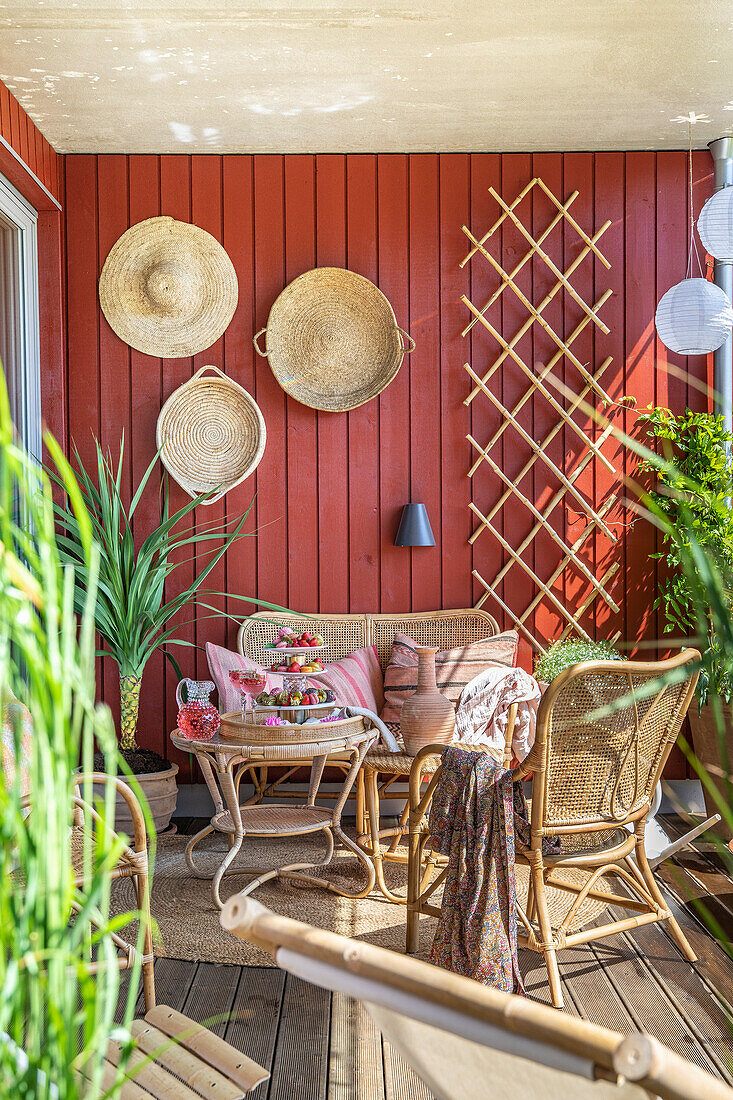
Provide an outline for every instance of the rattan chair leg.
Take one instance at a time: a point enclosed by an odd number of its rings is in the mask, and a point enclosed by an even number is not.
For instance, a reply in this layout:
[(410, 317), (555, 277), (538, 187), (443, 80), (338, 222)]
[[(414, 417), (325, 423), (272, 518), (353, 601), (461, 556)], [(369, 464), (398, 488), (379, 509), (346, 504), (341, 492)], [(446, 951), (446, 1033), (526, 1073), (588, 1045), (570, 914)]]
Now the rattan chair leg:
[(536, 912), (541, 935), (541, 947), (546, 966), (551, 997), (553, 1006), (557, 1008), (562, 1008), (564, 1004), (562, 988), (546, 894), (541, 857), (530, 862), (530, 874), (533, 884)]
[(419, 923), (420, 919), (419, 902), (421, 887), (421, 837), (419, 831), (410, 829), (408, 841), (408, 872), (407, 895), (406, 934), (406, 952), (411, 954), (419, 952)]
[(369, 768), (365, 775), (365, 793), (369, 831), (365, 845), (360, 845), (371, 860), (374, 868), (376, 885), (384, 896), (394, 904), (406, 905), (407, 899), (393, 893), (389, 888), (384, 877), (384, 857), (380, 837), (380, 799), (378, 779), (378, 771)]
[(358, 773), (356, 784), (356, 825), (357, 837), (360, 842), (365, 835), (367, 828), (365, 808), (365, 770), (363, 766)]
[[(644, 832), (643, 828), (638, 831), (635, 853), (637, 865), (652, 896), (659, 905), (669, 912), (669, 908), (657, 884), (649, 864), (644, 846)], [(697, 956), (672, 913), (666, 919), (671, 935), (675, 943), (685, 958), (692, 963), (697, 962)]]

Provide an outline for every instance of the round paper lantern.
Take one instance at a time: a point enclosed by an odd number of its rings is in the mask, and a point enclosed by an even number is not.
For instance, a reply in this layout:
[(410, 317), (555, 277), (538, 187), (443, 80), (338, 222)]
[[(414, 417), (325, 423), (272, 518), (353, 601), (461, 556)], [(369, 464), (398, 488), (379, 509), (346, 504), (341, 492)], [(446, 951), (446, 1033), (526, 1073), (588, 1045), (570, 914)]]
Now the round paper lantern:
[(664, 345), (671, 351), (686, 355), (708, 354), (721, 346), (731, 331), (733, 324), (733, 310), (727, 295), (720, 287), (701, 278), (690, 278), (682, 281), (671, 288), (663, 295), (657, 307), (655, 321), (658, 334)]
[(727, 186), (718, 191), (707, 200), (698, 218), (697, 226), (701, 241), (707, 252), (718, 260), (733, 260), (733, 186)]

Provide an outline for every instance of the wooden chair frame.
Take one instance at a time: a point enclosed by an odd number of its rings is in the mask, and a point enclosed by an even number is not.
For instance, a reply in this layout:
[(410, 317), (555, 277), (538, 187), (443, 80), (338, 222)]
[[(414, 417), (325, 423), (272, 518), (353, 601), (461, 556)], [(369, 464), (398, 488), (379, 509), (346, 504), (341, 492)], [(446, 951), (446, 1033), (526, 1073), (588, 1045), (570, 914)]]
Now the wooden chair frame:
[[(389, 1025), (397, 1019), (430, 1025), (430, 1043), (439, 1044), (451, 1083), (459, 1053), (456, 1045), (466, 1038), (486, 1051), (483, 1068), (470, 1095), (513, 1097), (527, 1096), (519, 1087), (504, 1091), (507, 1083), (504, 1073), (499, 1087), (490, 1075), (498, 1053), (517, 1060), (504, 1065), (504, 1071), (528, 1065), (539, 1075), (548, 1068), (565, 1073), (568, 1100), (597, 1095), (595, 1083), (608, 1082), (624, 1098), (651, 1095), (667, 1100), (733, 1100), (733, 1090), (705, 1070), (675, 1054), (651, 1036), (641, 1033), (625, 1037), (610, 1029), (557, 1012), (535, 1001), (505, 993), (409, 957), (304, 924), (271, 912), (253, 899), (236, 895), (228, 900), (220, 917), (224, 929), (268, 952), (279, 966), (308, 981), (364, 1001), (388, 1040), (396, 1042)], [(420, 1073), (424, 1034), (417, 1030), (409, 1048), (401, 1045), (401, 1051)], [(454, 1083), (437, 1092), (442, 1098), (457, 1096)]]
[[(147, 833), (144, 814), (137, 797), (128, 784), (116, 777), (102, 773), (75, 775), (72, 795), (75, 827), (93, 831), (103, 823), (97, 808), (83, 797), (84, 788), (92, 783), (96, 797), (101, 788), (111, 785), (124, 800), (131, 815), (133, 827), (132, 845), (125, 844), (118, 864), (110, 873), (110, 878), (133, 878), (137, 906), (143, 923), (143, 953), (139, 955), (136, 948), (114, 932), (109, 934), (119, 951), (118, 964), (120, 970), (130, 969), (140, 960), (146, 1015), (132, 1022), (131, 1033), (137, 1045), (125, 1067), (126, 1079), (119, 1094), (122, 1100), (202, 1100), (213, 1095), (225, 1100), (241, 1100), (269, 1077), (268, 1071), (200, 1024), (168, 1006), (155, 1004), (154, 959), (151, 925)], [(111, 1087), (115, 1080), (123, 1049), (116, 1040), (110, 1040), (104, 1070), (104, 1087)], [(75, 885), (81, 888), (84, 879), (80, 875)], [(104, 964), (91, 963), (92, 972)], [(113, 828), (109, 836), (118, 835)]]
[[(514, 770), (514, 782), (532, 778), (529, 848), (517, 853), (517, 862), (529, 865), (530, 880), (526, 911), (518, 903), (519, 945), (541, 953), (545, 960), (553, 1005), (562, 1008), (563, 998), (556, 952), (650, 923), (666, 921), (672, 938), (687, 961), (696, 962), (696, 956), (661, 894), (646, 856), (643, 833), (657, 785), (692, 698), (697, 680), (698, 651), (689, 649), (665, 662), (584, 662), (566, 670), (547, 688), (539, 708), (535, 743), (527, 759)], [(549, 781), (551, 766), (562, 771), (562, 757), (552, 753), (553, 708), (568, 686), (592, 674), (627, 680), (636, 722), (616, 785), (640, 735), (641, 726), (632, 676), (642, 676), (650, 682), (684, 683), (676, 707), (659, 734), (659, 748), (641, 794), (636, 789), (631, 809), (621, 812), (570, 817), (561, 823), (547, 819), (551, 800)], [(431, 850), (428, 820), (430, 804), (442, 770), (437, 766), (423, 791), (424, 774), (441, 746), (426, 746), (415, 758), (410, 776), (409, 806), (407, 952), (419, 949), (419, 914), (440, 916), (440, 909), (430, 900), (447, 875), (447, 859)], [(586, 898), (617, 906), (633, 915), (574, 931), (571, 926)], [(555, 855), (543, 854), (542, 841), (549, 837), (569, 837), (596, 833), (600, 842), (595, 850)], [(546, 895), (548, 886), (574, 896), (571, 906), (554, 928)], [(591, 872), (582, 885), (573, 885), (561, 877), (562, 869), (579, 868)], [(599, 880), (610, 874), (622, 880), (626, 894), (601, 890)], [(617, 840), (621, 827), (629, 827), (628, 838)], [(652, 703), (657, 704), (666, 688), (662, 687)], [(597, 723), (589, 721), (583, 728), (591, 728)], [(615, 806), (615, 789), (610, 802)]]
[[(391, 754), (377, 747), (368, 753), (363, 765), (360, 778), (364, 788), (364, 812), (361, 819), (357, 811), (357, 844), (371, 859), (374, 865), (377, 887), (386, 898), (396, 904), (407, 905), (407, 897), (396, 894), (387, 886), (384, 875), (384, 862), (392, 862), (407, 865), (409, 861), (408, 852), (398, 850), (401, 839), (409, 833), (410, 799), (408, 795), (397, 823), (386, 827), (381, 826), (381, 800), (397, 779), (409, 779), (415, 758), (406, 753)], [(509, 706), (505, 743), (502, 759), (503, 766), (509, 768), (512, 757), (512, 743), (517, 712), (517, 703)], [(423, 775), (439, 765), (439, 759), (433, 750), (424, 758)]]

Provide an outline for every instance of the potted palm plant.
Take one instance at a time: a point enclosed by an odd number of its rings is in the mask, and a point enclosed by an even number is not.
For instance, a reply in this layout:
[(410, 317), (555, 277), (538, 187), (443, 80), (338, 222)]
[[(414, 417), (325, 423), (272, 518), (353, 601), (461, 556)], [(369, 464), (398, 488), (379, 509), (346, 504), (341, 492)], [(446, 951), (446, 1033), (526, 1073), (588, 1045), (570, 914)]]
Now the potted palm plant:
[[(654, 556), (664, 563), (664, 577), (660, 577), (655, 607), (662, 610), (665, 632), (683, 641), (694, 635), (704, 654), (697, 686), (697, 704), (688, 711), (694, 753), (720, 791), (724, 789), (728, 758), (733, 758), (733, 678), (727, 646), (720, 641), (720, 613), (716, 614), (712, 598), (723, 599), (728, 617), (733, 611), (733, 514), (730, 503), (733, 493), (730, 450), (733, 439), (719, 414), (686, 412), (676, 415), (666, 408), (653, 408), (639, 419), (647, 426), (648, 435), (659, 442), (666, 462), (658, 465), (648, 460), (641, 466), (656, 473), (656, 487), (649, 495), (662, 520), (662, 550)], [(700, 595), (706, 591), (690, 566), (697, 560), (714, 561), (719, 580), (718, 590), (711, 589), (701, 617)], [(708, 785), (703, 786), (709, 815), (719, 808)], [(720, 720), (722, 716), (725, 734), (721, 745)], [(701, 622), (704, 636), (700, 642)]]
[[(167, 475), (160, 482), (160, 522), (136, 548), (133, 532), (133, 517), (158, 461), (155, 456), (135, 489), (130, 505), (126, 508), (122, 498), (123, 439), (116, 470), (96, 440), (96, 478), (85, 470), (77, 451), (75, 456), (80, 495), (91, 522), (94, 539), (99, 545), (99, 582), (95, 608), (96, 629), (104, 645), (99, 655), (111, 658), (118, 666), (120, 689), (120, 753), (126, 769), (136, 777), (148, 800), (156, 829), (167, 828), (176, 803), (178, 768), (153, 751), (139, 747), (136, 736), (141, 682), (147, 662), (156, 650), (162, 649), (180, 675), (180, 670), (168, 648), (173, 645), (194, 646), (191, 642), (177, 636), (181, 623), (172, 621), (196, 597), (215, 595), (201, 586), (231, 545), (242, 536), (249, 508), (232, 528), (227, 523), (181, 528), (180, 524), (213, 494), (197, 495), (171, 516)], [(64, 563), (74, 567), (76, 610), (82, 609), (87, 595), (88, 572), (84, 556), (82, 531), (68, 496), (63, 492), (54, 505), (58, 531), (58, 546)], [(183, 560), (173, 556), (185, 547), (203, 550), (204, 565), (180, 594), (165, 600), (165, 584)], [(118, 799), (118, 825), (125, 827), (126, 803)], [(198, 605), (217, 615), (225, 613), (199, 600)]]

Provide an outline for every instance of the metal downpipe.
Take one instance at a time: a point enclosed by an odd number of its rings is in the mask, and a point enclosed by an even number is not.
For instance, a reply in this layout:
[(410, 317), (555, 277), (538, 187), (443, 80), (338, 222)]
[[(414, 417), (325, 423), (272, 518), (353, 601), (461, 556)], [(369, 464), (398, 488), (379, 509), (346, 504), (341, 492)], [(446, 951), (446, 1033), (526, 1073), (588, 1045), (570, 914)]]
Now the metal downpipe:
[[(733, 432), (733, 333), (729, 333), (727, 339), (714, 353), (714, 372), (715, 410), (723, 415), (726, 431)], [(709, 143), (708, 147), (712, 155), (714, 166), (714, 191), (733, 185), (733, 137), (721, 137)], [(714, 282), (723, 289), (733, 303), (733, 261), (723, 261), (715, 259), (714, 264)]]

